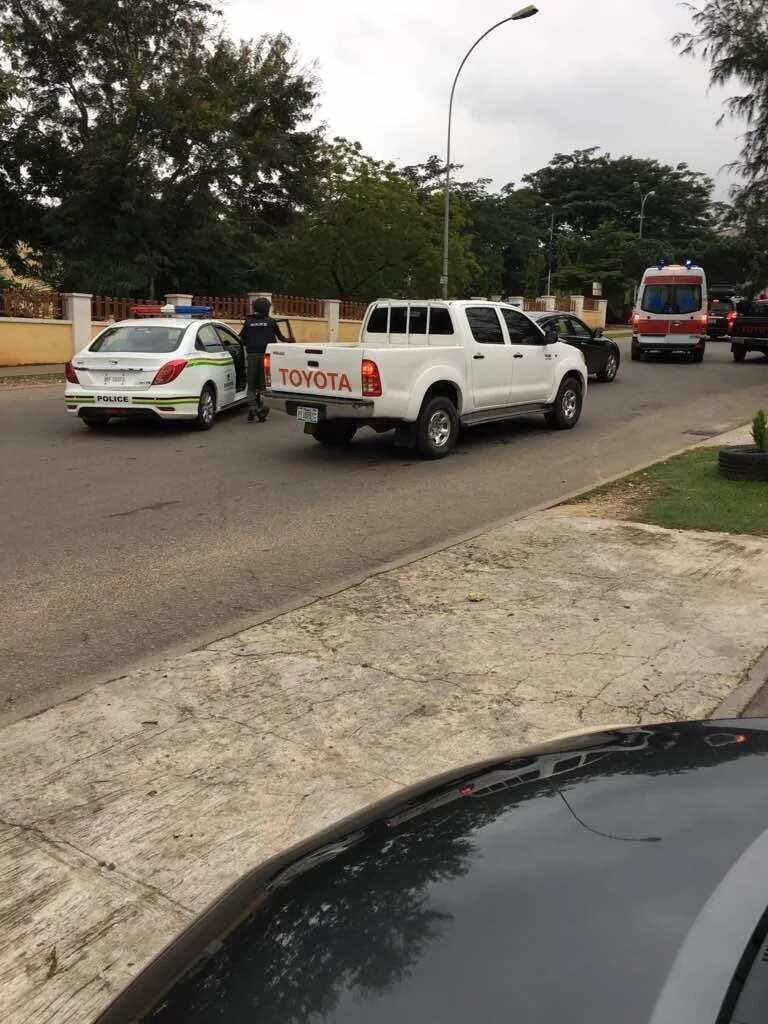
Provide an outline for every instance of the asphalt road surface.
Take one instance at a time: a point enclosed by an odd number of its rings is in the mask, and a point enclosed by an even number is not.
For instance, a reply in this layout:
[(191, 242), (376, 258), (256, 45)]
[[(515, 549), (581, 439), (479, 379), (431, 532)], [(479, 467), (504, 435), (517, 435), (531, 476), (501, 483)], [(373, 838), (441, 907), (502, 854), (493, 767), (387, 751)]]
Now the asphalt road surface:
[(538, 417), (467, 431), (453, 457), (430, 464), (393, 449), (391, 436), (364, 431), (346, 450), (325, 449), (303, 434), (298, 423), (274, 412), (266, 425), (247, 424), (242, 410), (223, 415), (211, 432), (200, 434), (179, 426), (117, 423), (105, 433), (94, 434), (64, 412), (61, 386), (0, 391), (0, 582), (0, 722), (7, 722), (64, 700), (165, 650), (187, 649), (264, 617), (265, 613), (330, 591), (383, 565), (601, 480), (743, 422), (768, 401), (768, 360), (752, 356), (743, 366), (732, 363), (727, 345), (710, 344), (703, 364), (663, 362), (632, 364), (623, 341), (624, 361), (615, 384), (592, 383), (580, 424), (573, 432), (551, 432)]

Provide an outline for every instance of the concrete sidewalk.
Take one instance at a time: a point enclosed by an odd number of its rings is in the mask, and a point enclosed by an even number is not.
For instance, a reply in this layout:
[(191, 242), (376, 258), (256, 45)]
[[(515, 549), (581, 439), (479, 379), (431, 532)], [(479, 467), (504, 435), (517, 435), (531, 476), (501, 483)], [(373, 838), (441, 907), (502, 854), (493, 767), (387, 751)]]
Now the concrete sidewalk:
[(768, 541), (751, 537), (677, 532), (609, 520), (541, 512), (465, 542), (189, 654), (112, 681), (75, 700), (3, 729), (0, 747), (0, 1020), (7, 1024), (84, 1024), (188, 921), (244, 870), (349, 812), (434, 773), (570, 729), (596, 724), (707, 717), (733, 692), (763, 651), (768, 620)]

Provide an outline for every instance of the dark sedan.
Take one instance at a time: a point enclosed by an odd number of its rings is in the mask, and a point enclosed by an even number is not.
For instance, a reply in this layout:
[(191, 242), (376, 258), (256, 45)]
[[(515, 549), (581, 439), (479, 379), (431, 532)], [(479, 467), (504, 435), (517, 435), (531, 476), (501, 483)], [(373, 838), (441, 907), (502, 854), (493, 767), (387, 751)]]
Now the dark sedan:
[(583, 353), (589, 374), (596, 376), (599, 381), (612, 382), (616, 377), (620, 364), (620, 349), (616, 343), (604, 335), (600, 328), (593, 330), (573, 314), (561, 312), (529, 313), (544, 330), (548, 326), (553, 326), (563, 341), (580, 349)]
[(768, 719), (615, 728), (545, 744), (443, 776), (373, 807), (246, 875), (157, 958), (99, 1019), (99, 1024), (354, 1024), (488, 1023), (703, 1024), (764, 1021), (768, 1013), (768, 785)]

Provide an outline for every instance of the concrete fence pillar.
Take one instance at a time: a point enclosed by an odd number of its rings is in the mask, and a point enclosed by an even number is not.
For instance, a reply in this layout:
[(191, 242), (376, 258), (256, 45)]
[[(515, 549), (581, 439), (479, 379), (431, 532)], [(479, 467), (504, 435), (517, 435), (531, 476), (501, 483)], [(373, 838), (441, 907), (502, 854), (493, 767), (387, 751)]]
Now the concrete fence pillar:
[(247, 292), (248, 304), (248, 308), (249, 314), (253, 309), (253, 304), (256, 299), (265, 298), (272, 304), (273, 296), (271, 292)]
[(88, 293), (63, 293), (63, 307), (65, 319), (70, 320), (72, 324), (72, 351), (73, 355), (85, 348), (91, 342), (92, 322), (92, 308), (91, 303), (92, 295)]
[(183, 306), (187, 306), (192, 305), (193, 296), (190, 294), (172, 293), (165, 295), (165, 305), (176, 306), (176, 305)]
[(556, 296), (552, 295), (546, 295), (541, 297), (544, 303), (544, 310), (547, 312), (552, 312), (556, 310)]
[(599, 325), (603, 330), (606, 326), (607, 320), (607, 299), (600, 299), (597, 301), (598, 311), (598, 315), (600, 319)]
[(524, 305), (524, 296), (509, 296), (507, 300), (508, 304), (522, 310)]
[(340, 300), (335, 299), (331, 300), (324, 300), (324, 312), (328, 327), (328, 339), (330, 343), (338, 342), (339, 338), (340, 304)]
[(578, 316), (583, 316), (584, 310), (584, 297), (581, 295), (571, 295), (571, 312)]

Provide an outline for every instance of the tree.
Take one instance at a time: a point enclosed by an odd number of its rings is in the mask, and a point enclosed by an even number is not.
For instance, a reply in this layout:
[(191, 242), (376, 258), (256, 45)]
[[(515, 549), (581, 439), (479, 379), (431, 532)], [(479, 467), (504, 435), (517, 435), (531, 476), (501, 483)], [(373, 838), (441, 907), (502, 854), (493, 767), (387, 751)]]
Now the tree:
[(602, 283), (604, 296), (608, 301), (610, 319), (623, 322), (631, 302), (633, 289), (645, 269), (659, 258), (660, 244), (657, 240), (646, 238), (640, 239), (636, 232), (628, 232), (612, 221), (606, 220), (587, 238), (572, 232), (563, 233), (558, 237), (557, 270), (554, 279), (557, 290), (581, 294), (594, 280)]
[(627, 232), (637, 232), (640, 198), (633, 182), (638, 181), (642, 193), (655, 191), (655, 196), (646, 204), (646, 232), (674, 246), (681, 244), (708, 225), (713, 183), (705, 174), (691, 170), (684, 162), (672, 168), (653, 159), (624, 156), (616, 158), (594, 147), (567, 154), (556, 154), (547, 166), (525, 176), (522, 180), (558, 213), (558, 224), (567, 226), (581, 236), (587, 236), (608, 219)]
[(699, 56), (710, 64), (710, 84), (724, 86), (735, 83), (746, 86), (747, 91), (732, 97), (726, 101), (727, 112), (732, 116), (746, 120), (747, 129), (742, 141), (741, 159), (734, 165), (745, 179), (742, 196), (758, 199), (762, 198), (768, 185), (768, 9), (764, 0), (707, 0), (701, 8), (687, 4), (693, 15), (694, 31), (675, 35), (672, 41), (684, 56)]
[[(469, 275), (468, 288), (473, 294), (486, 295), (500, 294), (505, 295), (539, 293), (546, 265), (543, 248), (548, 234), (548, 220), (540, 198), (529, 188), (516, 189), (512, 183), (506, 185), (498, 192), (489, 192), (490, 179), (481, 178), (474, 181), (458, 181), (461, 165), (452, 165), (452, 208), (459, 211), (461, 229), (471, 247), (474, 264)], [(445, 167), (439, 156), (432, 155), (424, 163), (403, 168), (400, 173), (410, 181), (426, 196), (442, 196)]]
[(311, 114), (316, 94), (314, 79), (299, 70), (289, 42), (284, 36), (264, 37), (254, 43), (235, 43), (224, 35), (217, 20), (217, 8), (206, 0), (0, 0), (0, 68), (0, 124), (5, 138), (0, 157), (0, 223), (13, 225), (0, 233), (0, 254), (13, 266), (34, 261), (22, 254), (31, 248), (51, 280), (68, 287), (151, 291), (184, 287), (244, 289), (265, 239), (291, 221), (297, 206), (311, 196), (320, 156), (320, 134), (301, 127)]
[[(443, 219), (442, 200), (434, 190), (422, 187), (412, 174), (399, 171), (393, 164), (377, 161), (364, 154), (359, 144), (337, 138), (328, 149), (325, 171), (312, 201), (308, 203), (296, 230), (283, 248), (283, 264), (298, 290), (311, 294), (368, 299), (383, 295), (408, 296), (435, 295), (441, 271)], [(467, 243), (461, 234), (462, 208), (458, 205), (453, 212), (451, 239), (451, 286), (460, 292), (473, 264)]]

